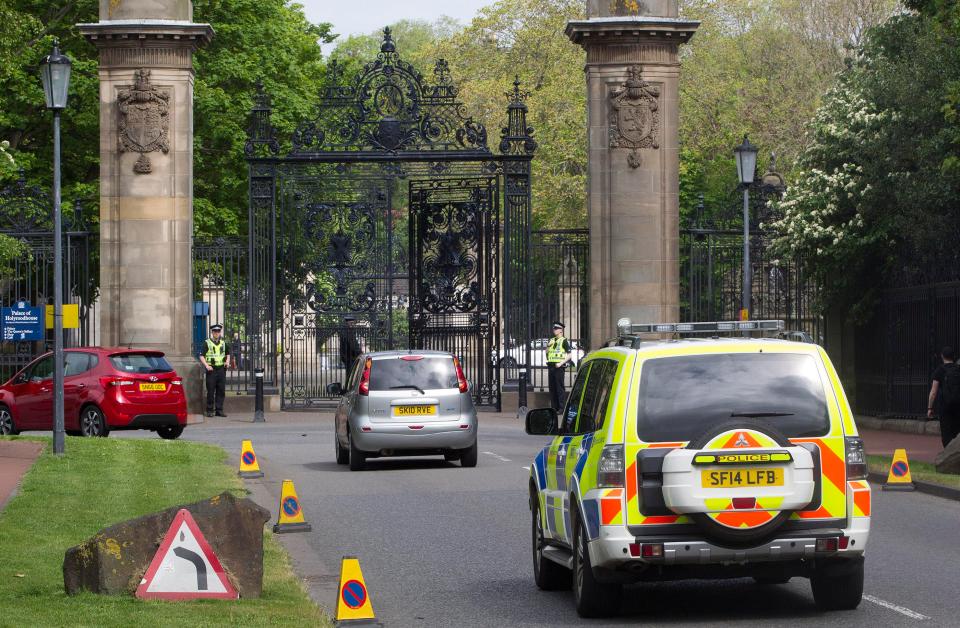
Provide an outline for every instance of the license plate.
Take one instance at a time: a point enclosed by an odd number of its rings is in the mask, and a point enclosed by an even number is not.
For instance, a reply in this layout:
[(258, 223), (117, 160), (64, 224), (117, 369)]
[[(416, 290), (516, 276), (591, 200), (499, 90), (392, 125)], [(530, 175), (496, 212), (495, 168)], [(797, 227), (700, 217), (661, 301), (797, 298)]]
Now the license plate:
[(138, 385), (141, 392), (156, 391), (161, 392), (165, 392), (167, 386), (163, 383), (142, 383)]
[(394, 416), (417, 416), (432, 415), (436, 414), (436, 406), (432, 405), (407, 405), (403, 406), (394, 406)]
[(758, 469), (739, 469), (707, 470), (701, 471), (702, 486), (706, 488), (727, 488), (750, 487), (783, 486), (784, 482), (783, 468), (766, 469), (760, 468)]

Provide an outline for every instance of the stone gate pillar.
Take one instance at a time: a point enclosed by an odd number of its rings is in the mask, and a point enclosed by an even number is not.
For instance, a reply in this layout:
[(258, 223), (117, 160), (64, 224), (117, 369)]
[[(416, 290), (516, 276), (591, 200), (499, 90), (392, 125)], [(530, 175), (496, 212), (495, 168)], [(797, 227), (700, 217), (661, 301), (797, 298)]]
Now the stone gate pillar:
[(587, 20), (569, 22), (565, 31), (572, 41), (585, 49), (588, 98), (588, 222), (590, 230), (590, 338), (595, 347), (616, 334), (616, 319), (627, 315), (635, 322), (678, 321), (679, 312), (679, 140), (678, 136), (679, 46), (690, 40), (700, 23), (678, 18), (678, 0), (587, 0)]
[(79, 25), (81, 33), (99, 49), (100, 111), (100, 340), (104, 346), (131, 346), (162, 350), (184, 380), (192, 413), (200, 412), (200, 369), (192, 354), (193, 283), (192, 279), (193, 181), (193, 52), (211, 39), (213, 32), (209, 24), (193, 24), (191, 0), (99, 0), (99, 23)]

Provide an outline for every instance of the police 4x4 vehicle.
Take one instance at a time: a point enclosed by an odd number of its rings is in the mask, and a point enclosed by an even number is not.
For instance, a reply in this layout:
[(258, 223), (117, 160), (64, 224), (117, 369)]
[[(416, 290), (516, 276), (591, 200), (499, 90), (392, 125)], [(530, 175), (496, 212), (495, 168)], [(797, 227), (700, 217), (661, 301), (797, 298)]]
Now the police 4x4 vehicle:
[[(825, 610), (856, 608), (862, 598), (864, 553), (869, 532), (871, 499), (863, 447), (839, 378), (825, 351), (816, 345), (762, 337), (719, 337), (723, 333), (782, 332), (782, 321), (760, 321), (634, 325), (624, 319), (619, 322), (620, 338), (585, 358), (559, 420), (553, 409), (532, 409), (526, 416), (527, 433), (555, 436), (533, 461), (529, 484), (535, 583), (545, 590), (573, 586), (577, 610), (583, 617), (617, 614), (624, 583), (677, 579), (753, 577), (759, 584), (783, 584), (793, 577), (809, 577), (816, 605)], [(651, 334), (699, 334), (707, 338), (644, 341)]]

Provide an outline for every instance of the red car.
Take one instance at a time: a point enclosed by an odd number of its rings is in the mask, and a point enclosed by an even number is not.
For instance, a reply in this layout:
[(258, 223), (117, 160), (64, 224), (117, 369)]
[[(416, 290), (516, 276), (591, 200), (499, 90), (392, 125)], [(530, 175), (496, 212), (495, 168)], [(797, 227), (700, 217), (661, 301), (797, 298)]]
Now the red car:
[[(164, 439), (175, 439), (181, 435), (187, 422), (187, 407), (181, 379), (166, 360), (162, 352), (136, 349), (90, 347), (64, 350), (64, 418), (67, 434), (106, 437), (111, 430), (144, 429), (155, 431)], [(0, 387), (0, 435), (13, 434), (27, 430), (52, 430), (54, 354), (49, 353), (34, 360)]]

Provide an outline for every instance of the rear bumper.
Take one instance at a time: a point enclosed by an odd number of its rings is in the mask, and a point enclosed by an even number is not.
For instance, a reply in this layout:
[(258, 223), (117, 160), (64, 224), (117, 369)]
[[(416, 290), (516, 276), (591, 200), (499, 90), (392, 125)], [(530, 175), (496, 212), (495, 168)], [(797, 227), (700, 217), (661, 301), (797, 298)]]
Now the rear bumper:
[[(833, 568), (844, 561), (862, 561), (869, 534), (869, 518), (853, 518), (842, 527), (785, 532), (766, 542), (748, 547), (726, 547), (707, 541), (692, 528), (689, 535), (668, 535), (634, 536), (623, 526), (601, 526), (599, 538), (589, 543), (590, 558), (599, 578), (609, 581), (624, 581), (677, 579), (690, 578), (724, 578), (771, 575), (808, 576), (821, 565), (830, 564)], [(817, 538), (836, 537), (841, 535), (849, 537), (848, 549), (834, 552), (816, 552)], [(636, 543), (663, 544), (663, 556), (655, 558), (631, 557), (629, 546)]]
[[(384, 455), (393, 455), (408, 450), (428, 451), (452, 449), (464, 449), (472, 446), (477, 437), (476, 419), (463, 417), (462, 421), (427, 423), (419, 429), (411, 429), (407, 424), (373, 424), (365, 422), (360, 430), (351, 424), (351, 435), (357, 448), (362, 451)], [(467, 429), (462, 429), (460, 425), (467, 425)]]
[(187, 413), (185, 401), (176, 403), (160, 404), (104, 403), (102, 408), (109, 428), (114, 430), (131, 429), (154, 429), (158, 427), (182, 425), (187, 425)]

